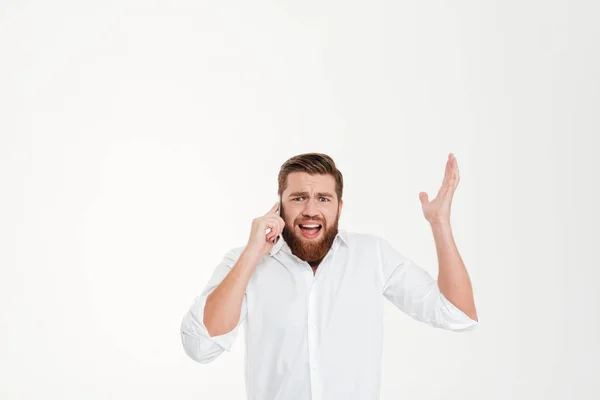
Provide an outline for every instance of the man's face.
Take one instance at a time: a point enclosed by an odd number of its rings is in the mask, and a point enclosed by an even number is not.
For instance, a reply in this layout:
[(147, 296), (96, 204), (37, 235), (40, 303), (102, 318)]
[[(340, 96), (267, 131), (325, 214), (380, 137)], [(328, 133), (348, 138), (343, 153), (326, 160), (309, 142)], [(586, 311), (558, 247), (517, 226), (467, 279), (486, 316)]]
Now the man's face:
[(285, 222), (285, 226), (282, 235), (294, 255), (307, 262), (320, 262), (329, 250), (338, 232), (338, 221), (341, 214), (343, 200), (338, 201), (335, 189), (335, 178), (331, 175), (313, 175), (303, 172), (293, 172), (287, 176), (287, 187), (282, 194), (281, 215)]

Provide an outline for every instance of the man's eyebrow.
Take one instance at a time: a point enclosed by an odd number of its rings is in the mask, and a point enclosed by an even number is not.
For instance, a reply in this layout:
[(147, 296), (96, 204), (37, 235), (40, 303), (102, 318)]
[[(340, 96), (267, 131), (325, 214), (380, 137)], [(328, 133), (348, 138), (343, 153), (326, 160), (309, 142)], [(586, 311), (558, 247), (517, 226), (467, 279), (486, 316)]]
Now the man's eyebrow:
[[(305, 196), (305, 197), (309, 195), (309, 193), (305, 191), (301, 192), (295, 192), (290, 194), (289, 197)], [(334, 197), (331, 193), (327, 192), (319, 192), (315, 194), (317, 195), (315, 196), (322, 197), (328, 197), (332, 198)]]

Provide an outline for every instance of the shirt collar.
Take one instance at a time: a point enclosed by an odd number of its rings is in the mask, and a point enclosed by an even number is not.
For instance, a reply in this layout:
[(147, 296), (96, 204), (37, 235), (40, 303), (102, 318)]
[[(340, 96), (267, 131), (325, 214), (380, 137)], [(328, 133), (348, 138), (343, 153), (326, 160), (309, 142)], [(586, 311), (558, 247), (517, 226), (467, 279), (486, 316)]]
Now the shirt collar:
[[(271, 256), (275, 254), (280, 251), (281, 248), (284, 247), (289, 251), (289, 247), (281, 235), (279, 235), (279, 238), (276, 244), (271, 248), (270, 253)], [(347, 233), (346, 231), (342, 229), (338, 229), (338, 232), (334, 241), (334, 245), (336, 241), (340, 241), (348, 245), (347, 237)]]

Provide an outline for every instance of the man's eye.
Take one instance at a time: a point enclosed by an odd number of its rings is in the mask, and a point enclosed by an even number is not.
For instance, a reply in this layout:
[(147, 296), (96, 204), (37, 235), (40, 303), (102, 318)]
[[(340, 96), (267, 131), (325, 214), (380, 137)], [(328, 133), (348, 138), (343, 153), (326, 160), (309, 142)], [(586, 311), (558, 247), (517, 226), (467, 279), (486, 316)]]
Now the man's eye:
[(324, 197), (319, 198), (322, 199), (326, 199), (324, 200), (329, 201), (329, 199)]
[(297, 197), (292, 200), (295, 200), (300, 199), (303, 197)]

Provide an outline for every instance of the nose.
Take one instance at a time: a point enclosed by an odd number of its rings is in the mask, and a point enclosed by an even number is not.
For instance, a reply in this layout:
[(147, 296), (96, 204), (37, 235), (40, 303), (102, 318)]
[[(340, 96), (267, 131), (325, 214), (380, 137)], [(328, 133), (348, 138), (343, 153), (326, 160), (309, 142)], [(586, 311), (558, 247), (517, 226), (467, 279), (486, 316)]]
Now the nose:
[(315, 203), (316, 200), (308, 200), (303, 211), (303, 214), (305, 218), (314, 218), (318, 216), (318, 207)]

